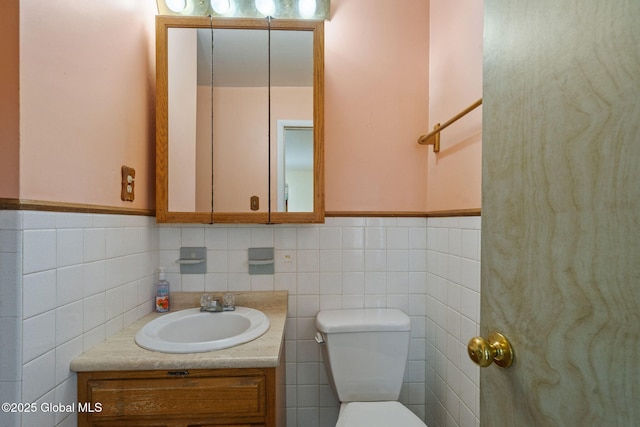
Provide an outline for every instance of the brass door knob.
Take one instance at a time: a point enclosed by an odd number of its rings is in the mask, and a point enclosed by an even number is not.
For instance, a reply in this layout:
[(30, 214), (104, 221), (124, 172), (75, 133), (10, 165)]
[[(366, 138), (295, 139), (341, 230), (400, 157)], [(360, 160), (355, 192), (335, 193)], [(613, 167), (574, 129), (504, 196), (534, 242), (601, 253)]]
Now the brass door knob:
[(514, 359), (514, 353), (511, 345), (505, 336), (496, 332), (492, 332), (486, 340), (482, 337), (474, 337), (469, 341), (467, 350), (470, 358), (481, 367), (487, 367), (493, 363), (503, 368), (510, 367)]

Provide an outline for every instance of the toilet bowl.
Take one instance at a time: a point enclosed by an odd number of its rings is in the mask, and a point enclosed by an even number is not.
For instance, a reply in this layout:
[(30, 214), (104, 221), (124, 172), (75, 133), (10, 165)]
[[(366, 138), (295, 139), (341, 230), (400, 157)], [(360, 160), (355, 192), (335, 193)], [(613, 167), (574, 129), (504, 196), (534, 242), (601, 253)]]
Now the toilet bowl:
[(397, 401), (384, 401), (382, 402), (350, 402), (341, 404), (338, 421), (335, 427), (425, 427), (425, 423), (407, 408)]
[(410, 336), (410, 318), (399, 309), (346, 309), (319, 311), (316, 320), (317, 333), (316, 341), (322, 345), (322, 350), (329, 380), (341, 403), (339, 415), (336, 427), (426, 427), (425, 423), (398, 401), (403, 380), (408, 353)]

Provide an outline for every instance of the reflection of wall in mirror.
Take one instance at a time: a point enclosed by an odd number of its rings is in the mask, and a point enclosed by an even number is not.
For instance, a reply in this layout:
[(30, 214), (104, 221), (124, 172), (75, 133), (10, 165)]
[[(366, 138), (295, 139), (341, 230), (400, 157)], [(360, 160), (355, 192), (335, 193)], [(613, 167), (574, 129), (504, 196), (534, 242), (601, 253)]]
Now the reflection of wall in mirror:
[[(250, 212), (249, 198), (254, 195), (260, 197), (260, 211), (266, 211), (268, 204), (268, 133), (267, 129), (268, 115), (268, 89), (264, 87), (243, 88), (239, 87), (214, 88), (214, 151), (213, 155), (214, 169), (214, 210), (220, 212)], [(300, 119), (311, 120), (313, 113), (313, 89), (306, 87), (271, 87), (272, 109), (271, 113), (272, 159), (275, 163), (275, 146), (276, 124), (279, 119)], [(210, 173), (211, 155), (210, 151), (211, 141), (210, 118), (202, 121), (199, 116), (197, 167), (197, 210), (209, 210), (211, 205), (211, 177)], [(210, 88), (201, 86), (198, 90), (198, 112), (201, 117), (210, 116), (210, 107), (211, 97)], [(275, 187), (272, 187), (272, 199), (275, 207)], [(272, 171), (276, 170), (272, 164)]]
[(287, 170), (288, 196), (287, 212), (309, 212), (313, 211), (313, 175), (312, 171), (298, 170)]
[[(268, 175), (267, 163), (263, 159), (267, 157), (267, 138), (268, 96), (266, 88), (225, 88), (214, 88), (213, 97), (214, 101), (213, 164), (213, 210), (219, 212), (250, 212), (250, 197), (255, 195), (264, 201), (268, 195), (266, 182)], [(198, 143), (199, 147), (198, 166), (198, 205), (211, 209), (211, 115), (210, 111), (211, 95), (210, 87), (200, 86), (199, 91), (199, 109), (204, 117), (198, 121)], [(266, 204), (261, 204), (261, 211), (266, 211)]]
[(277, 146), (277, 212), (312, 212), (314, 208), (314, 136), (313, 120), (284, 120), (278, 121)]
[[(272, 91), (271, 131), (271, 184), (272, 204), (270, 210), (274, 212), (279, 211), (277, 202), (278, 186), (277, 174), (278, 168), (278, 121), (313, 121), (313, 87), (274, 87)], [(297, 180), (289, 182), (290, 200), (295, 204), (289, 206), (288, 212), (313, 212), (313, 171), (310, 186), (308, 182), (308, 177), (299, 176)], [(289, 181), (289, 177), (285, 180)]]
[(196, 136), (193, 122), (196, 112), (196, 80), (197, 76), (196, 63), (193, 59), (196, 54), (196, 33), (187, 29), (177, 28), (172, 30), (172, 35), (168, 51), (168, 76), (169, 80), (168, 89), (168, 97), (171, 101), (168, 106), (168, 117), (169, 145), (169, 153), (168, 174), (169, 178), (168, 198), (170, 211), (185, 211), (189, 212), (194, 210), (196, 189), (193, 171), (195, 167), (196, 149)]

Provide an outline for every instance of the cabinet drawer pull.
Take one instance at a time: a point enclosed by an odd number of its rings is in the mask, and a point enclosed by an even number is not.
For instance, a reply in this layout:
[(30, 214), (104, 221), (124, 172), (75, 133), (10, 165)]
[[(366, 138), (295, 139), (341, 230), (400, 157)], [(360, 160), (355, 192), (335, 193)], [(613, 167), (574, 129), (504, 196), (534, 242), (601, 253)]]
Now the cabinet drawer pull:
[(182, 377), (190, 375), (188, 374), (190, 373), (186, 370), (183, 370), (179, 371), (168, 371), (167, 375), (170, 376), (178, 376)]

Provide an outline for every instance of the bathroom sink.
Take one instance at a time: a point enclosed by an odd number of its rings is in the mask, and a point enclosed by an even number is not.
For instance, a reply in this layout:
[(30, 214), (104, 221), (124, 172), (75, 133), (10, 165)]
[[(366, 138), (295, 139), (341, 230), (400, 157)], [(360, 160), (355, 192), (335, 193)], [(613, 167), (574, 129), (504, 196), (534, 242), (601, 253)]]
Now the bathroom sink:
[(135, 337), (135, 342), (141, 347), (149, 350), (168, 353), (191, 353), (212, 351), (231, 347), (248, 342), (263, 335), (270, 328), (270, 322), (267, 316), (261, 311), (245, 307), (236, 307), (235, 311), (228, 311), (215, 313), (207, 312), (201, 312), (199, 308), (183, 310), (164, 315), (153, 320), (140, 329)]

